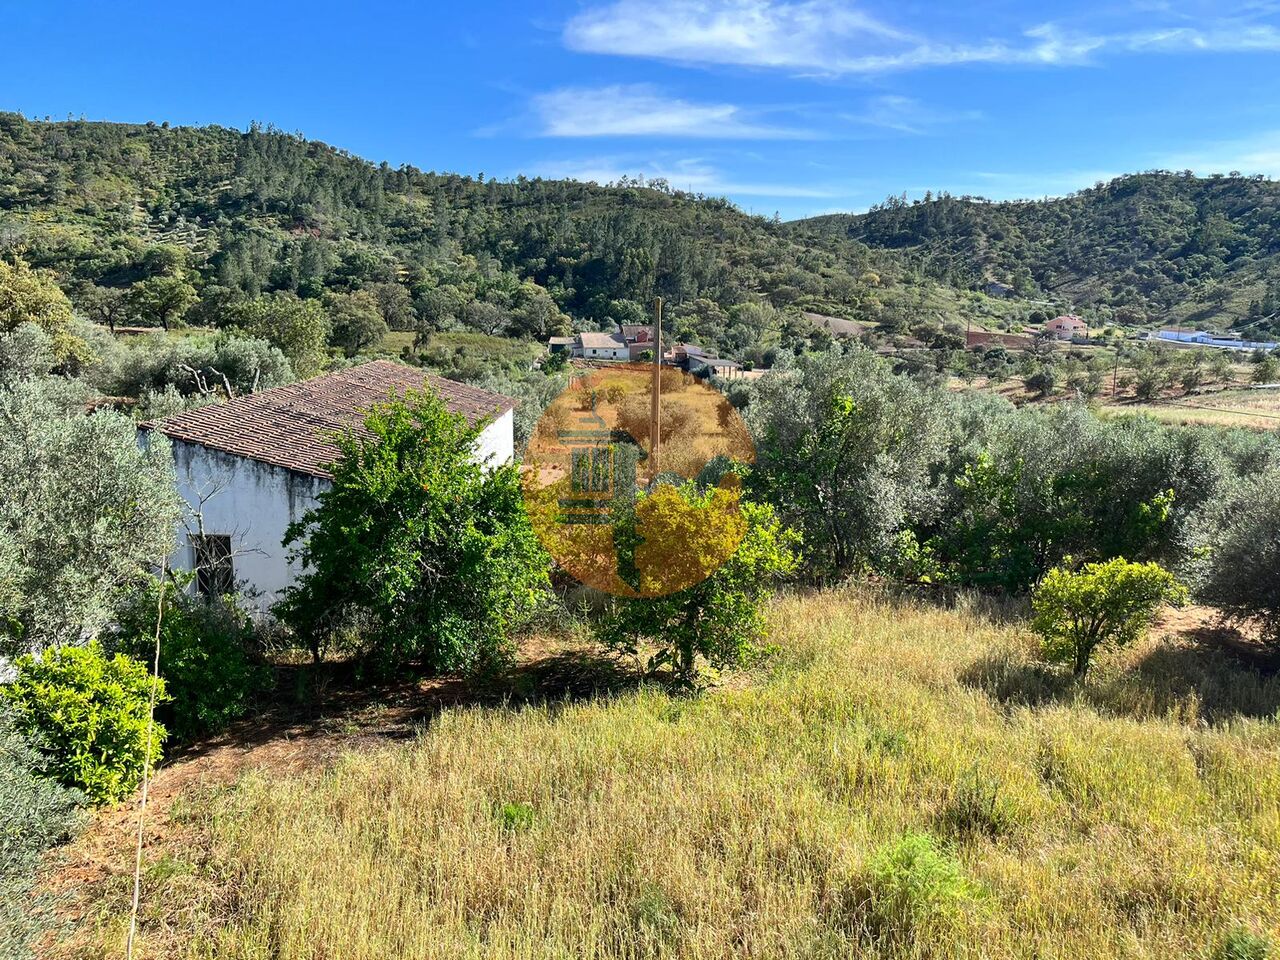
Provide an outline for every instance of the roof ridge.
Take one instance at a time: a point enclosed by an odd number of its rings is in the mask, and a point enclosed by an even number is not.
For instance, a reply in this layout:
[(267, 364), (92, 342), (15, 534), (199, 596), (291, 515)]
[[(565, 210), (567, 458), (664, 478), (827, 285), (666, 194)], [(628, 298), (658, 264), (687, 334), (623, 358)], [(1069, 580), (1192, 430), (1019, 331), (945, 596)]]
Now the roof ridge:
[(451, 412), (463, 415), (472, 426), (513, 409), (517, 400), (479, 387), (443, 378), (418, 368), (387, 360), (374, 360), (323, 375), (185, 411), (139, 425), (142, 430), (154, 430), (179, 441), (193, 443), (314, 476), (331, 477), (325, 466), (336, 459), (338, 451), (332, 437), (346, 430), (361, 430), (367, 410), (409, 390), (431, 390)]

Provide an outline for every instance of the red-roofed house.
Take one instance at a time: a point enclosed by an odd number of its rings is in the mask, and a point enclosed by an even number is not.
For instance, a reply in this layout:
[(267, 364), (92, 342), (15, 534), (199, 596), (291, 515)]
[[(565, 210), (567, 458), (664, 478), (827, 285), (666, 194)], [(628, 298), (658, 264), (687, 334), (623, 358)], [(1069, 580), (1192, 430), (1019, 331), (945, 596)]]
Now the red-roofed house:
[(301, 518), (331, 482), (330, 467), (339, 455), (332, 436), (347, 431), (360, 431), (368, 408), (411, 390), (430, 390), (473, 425), (488, 420), (478, 438), (476, 461), (496, 464), (513, 458), (513, 399), (478, 388), (425, 374), (422, 370), (389, 361), (374, 361), (319, 377), (179, 413), (141, 426), (144, 440), (153, 432), (166, 436), (172, 445), (179, 490), (192, 514), (178, 534), (178, 547), (169, 562), (172, 569), (196, 572), (195, 589), (208, 593), (225, 593), (234, 586), (243, 589), (264, 612), (298, 575), (282, 544), (288, 526)]
[(1056, 338), (1063, 340), (1069, 340), (1079, 337), (1087, 337), (1088, 325), (1081, 317), (1074, 315), (1063, 315), (1048, 321), (1045, 325), (1045, 331), (1053, 333)]

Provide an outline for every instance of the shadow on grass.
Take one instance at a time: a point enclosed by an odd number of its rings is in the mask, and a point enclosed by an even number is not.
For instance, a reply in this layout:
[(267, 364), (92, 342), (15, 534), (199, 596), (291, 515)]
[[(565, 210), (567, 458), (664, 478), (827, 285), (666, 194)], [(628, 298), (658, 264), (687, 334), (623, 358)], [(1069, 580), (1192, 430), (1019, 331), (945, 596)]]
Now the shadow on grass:
[(647, 678), (616, 658), (592, 649), (559, 649), (524, 660), (498, 675), (484, 678), (440, 677), (405, 670), (395, 680), (371, 683), (353, 660), (277, 665), (275, 686), (253, 714), (232, 724), (222, 732), (186, 745), (174, 744), (166, 748), (166, 766), (225, 749), (246, 753), (280, 742), (306, 749), (309, 741), (325, 741), (333, 751), (357, 742), (411, 740), (447, 709), (469, 707), (517, 709), (535, 705), (558, 705), (614, 695), (640, 686)]
[(1265, 651), (1217, 628), (1188, 636), (1187, 640), (1156, 644), (1140, 656), (1120, 664), (1098, 663), (1082, 683), (1074, 680), (1067, 669), (1028, 660), (1014, 651), (998, 652), (974, 662), (959, 675), (960, 682), (1007, 706), (1032, 708), (1061, 703), (1084, 703), (1100, 712), (1141, 719), (1173, 716), (1186, 721), (1222, 722), (1238, 717), (1271, 718), (1280, 710), (1280, 679), (1273, 658)]
[(885, 597), (897, 602), (908, 601), (920, 606), (950, 611), (958, 610), (970, 613), (995, 625), (1009, 625), (1023, 623), (1028, 616), (1029, 602), (1025, 597), (996, 592), (988, 592), (946, 584), (900, 583), (888, 581), (878, 586)]

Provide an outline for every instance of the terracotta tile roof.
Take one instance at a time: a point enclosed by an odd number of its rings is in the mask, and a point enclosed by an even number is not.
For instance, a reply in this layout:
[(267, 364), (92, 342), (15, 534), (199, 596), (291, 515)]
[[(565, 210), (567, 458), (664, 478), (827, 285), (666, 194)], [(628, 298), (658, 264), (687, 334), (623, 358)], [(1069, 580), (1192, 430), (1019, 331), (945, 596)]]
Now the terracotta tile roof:
[(425, 374), (422, 370), (381, 359), (308, 380), (184, 412), (142, 425), (143, 429), (155, 430), (175, 440), (185, 441), (317, 477), (330, 478), (328, 467), (339, 455), (331, 435), (353, 428), (359, 429), (368, 408), (406, 390), (430, 388), (443, 400), (450, 411), (463, 414), (470, 424), (506, 412), (517, 404), (513, 399), (472, 386)]
[(652, 339), (652, 334), (653, 328), (651, 324), (620, 324), (621, 336), (629, 343), (633, 341), (648, 341)]

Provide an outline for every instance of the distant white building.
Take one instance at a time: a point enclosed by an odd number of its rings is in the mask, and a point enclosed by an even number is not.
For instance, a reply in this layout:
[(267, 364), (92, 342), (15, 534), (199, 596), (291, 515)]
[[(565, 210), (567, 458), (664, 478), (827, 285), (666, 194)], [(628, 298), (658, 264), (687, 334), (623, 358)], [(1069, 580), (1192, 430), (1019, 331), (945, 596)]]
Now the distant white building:
[(152, 430), (167, 436), (172, 444), (178, 487), (192, 514), (178, 532), (178, 547), (169, 560), (171, 569), (197, 572), (193, 590), (214, 595), (242, 588), (261, 612), (269, 608), (299, 573), (282, 544), (287, 528), (316, 503), (317, 496), (331, 485), (330, 465), (339, 457), (332, 435), (361, 428), (367, 409), (411, 389), (434, 391), (452, 412), (463, 414), (471, 424), (490, 419), (478, 438), (476, 461), (496, 464), (513, 459), (513, 399), (427, 374), (418, 369), (387, 361), (375, 361), (316, 378), (180, 413), (142, 426), (144, 439)]
[(630, 349), (628, 344), (620, 333), (583, 333), (578, 336), (578, 348), (582, 352), (576, 354), (586, 359), (619, 360), (628, 360), (630, 356)]
[(1188, 331), (1163, 329), (1157, 332), (1154, 339), (1183, 344), (1241, 351), (1263, 350), (1268, 351), (1276, 349), (1280, 344), (1275, 342), (1243, 340), (1241, 338), (1199, 331)]

